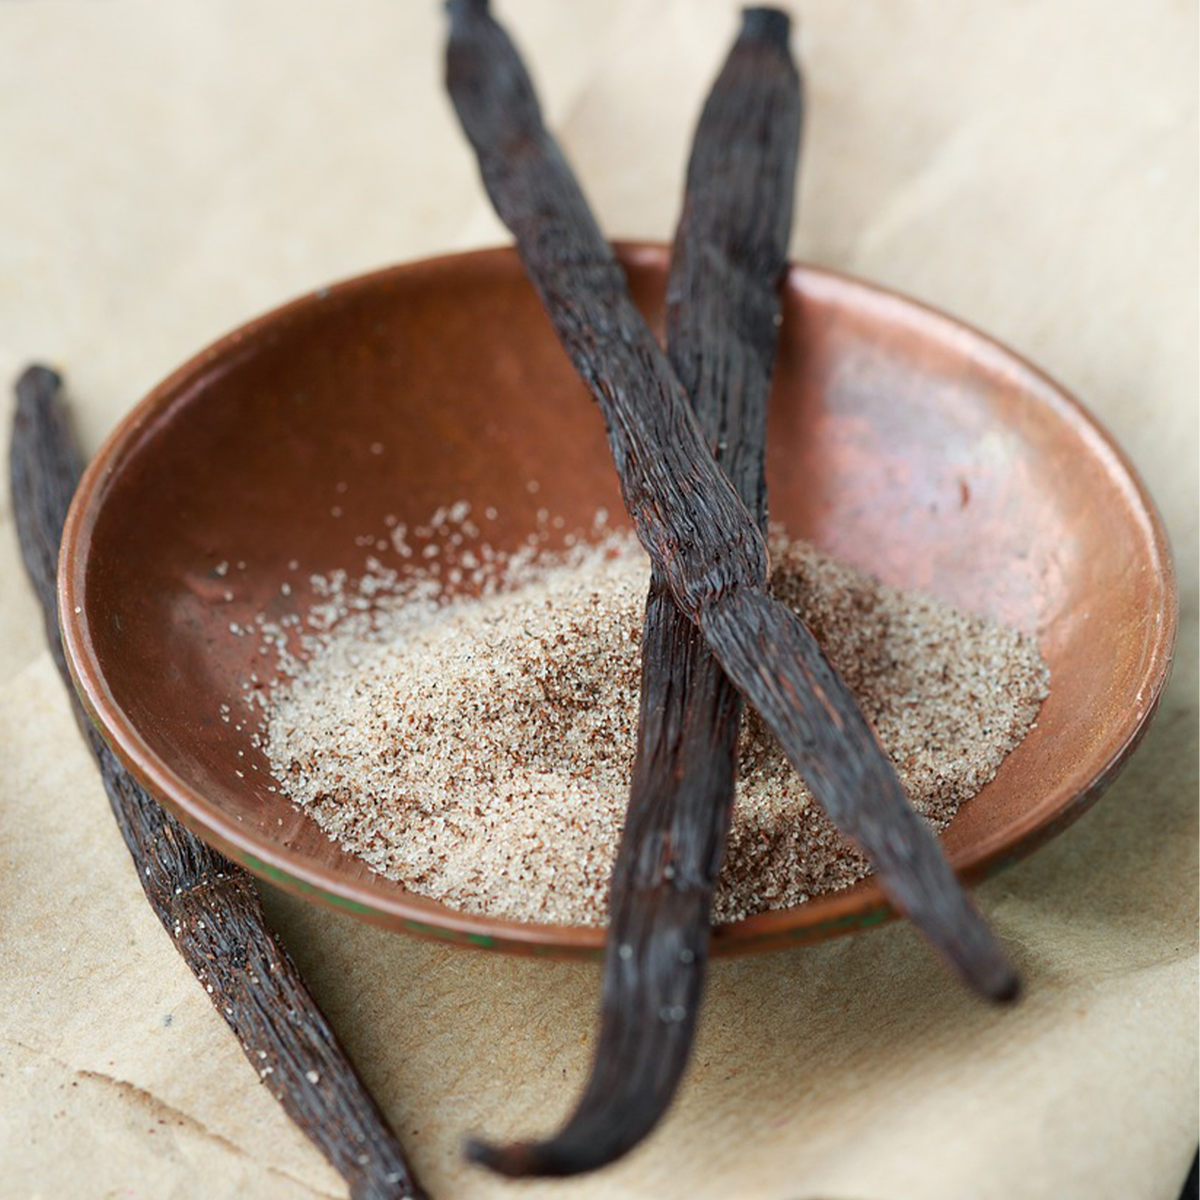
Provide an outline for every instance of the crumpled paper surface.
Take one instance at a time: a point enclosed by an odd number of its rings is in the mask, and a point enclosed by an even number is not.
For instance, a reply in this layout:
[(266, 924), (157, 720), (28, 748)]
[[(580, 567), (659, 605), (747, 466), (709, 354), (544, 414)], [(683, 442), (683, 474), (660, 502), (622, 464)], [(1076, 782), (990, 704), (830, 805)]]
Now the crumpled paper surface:
[[(597, 998), (596, 966), (521, 960), (418, 943), (268, 890), (267, 907), (435, 1196), (921, 1200), (1004, 1197), (1175, 1198), (1197, 1139), (1196, 9), (1175, 1), (953, 5), (926, 0), (812, 0), (797, 11), (809, 106), (795, 254), (906, 290), (1006, 339), (1084, 398), (1131, 454), (1163, 509), (1179, 562), (1182, 626), (1174, 678), (1155, 726), (1126, 772), (1095, 810), (1042, 852), (982, 888), (978, 897), (1026, 976), (1029, 997), (1013, 1012), (995, 1013), (956, 988), (907, 927), (895, 925), (818, 947), (715, 964), (693, 1067), (671, 1116), (649, 1142), (615, 1168), (578, 1181), (513, 1186), (463, 1164), (458, 1147), (468, 1130), (500, 1136), (548, 1131), (567, 1109), (586, 1069)], [(67, 372), (79, 431), (89, 452), (150, 385), (217, 334), (301, 290), (390, 261), (503, 240), (440, 88), (442, 17), (435, 3), (256, 0), (33, 0), (0, 8), (0, 380), (39, 357)], [(43, 645), (39, 616), (19, 566), (5, 486), (0, 548), (0, 1197), (336, 1197), (346, 1189), (271, 1099), (148, 908)], [(693, 122), (737, 23), (728, 0), (496, 0), (534, 68), (548, 111), (612, 236), (670, 236)]]

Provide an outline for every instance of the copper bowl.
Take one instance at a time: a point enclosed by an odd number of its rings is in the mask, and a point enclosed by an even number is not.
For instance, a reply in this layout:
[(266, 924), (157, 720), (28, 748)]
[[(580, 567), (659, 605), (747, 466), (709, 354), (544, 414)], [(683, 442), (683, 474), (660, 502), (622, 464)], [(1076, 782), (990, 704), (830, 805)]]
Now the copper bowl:
[[(511, 250), (495, 249), (390, 268), (304, 296), (227, 335), (155, 388), (118, 427), (86, 471), (66, 525), (60, 569), (60, 603), (68, 657), (83, 701), (122, 761), (153, 794), (200, 836), (270, 882), (410, 933), (485, 947), (545, 954), (598, 955), (604, 930), (519, 923), (465, 914), (406, 891), (340, 850), (311, 820), (273, 792), (262, 753), (219, 713), (265, 660), (229, 627), (305, 605), (308, 574), (340, 569), (359, 575), (367, 552), (354, 536), (382, 528), (387, 513), (413, 525), (458, 498), (499, 511), (487, 535), (495, 547), (520, 543), (545, 507), (571, 528), (589, 526), (597, 506), (624, 517), (599, 413), (576, 378)], [(923, 589), (1035, 633), (1051, 669), (1051, 690), (1035, 728), (941, 838), (951, 862), (966, 880), (976, 882), (1031, 851), (1082, 813), (1114, 777), (1147, 728), (1168, 677), (1178, 608), (1168, 542), (1153, 505), (1122, 452), (1077, 401), (1015, 354), (953, 319), (879, 288), (818, 269), (792, 269), (770, 418), (769, 484), (773, 519), (890, 583)], [(890, 914), (880, 888), (871, 882), (716, 929), (714, 952), (729, 953), (805, 942), (870, 925)], [(621, 247), (635, 297), (653, 323), (661, 320), (667, 254), (661, 246)]]

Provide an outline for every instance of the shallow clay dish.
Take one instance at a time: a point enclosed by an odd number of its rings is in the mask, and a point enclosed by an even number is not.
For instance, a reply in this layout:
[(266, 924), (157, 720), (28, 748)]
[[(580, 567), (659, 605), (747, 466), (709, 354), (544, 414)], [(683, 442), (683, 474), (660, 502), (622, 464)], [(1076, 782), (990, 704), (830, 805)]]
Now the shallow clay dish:
[[(264, 669), (254, 640), (229, 632), (264, 611), (277, 617), (312, 602), (308, 576), (340, 568), (360, 576), (368, 553), (356, 536), (384, 533), (388, 513), (413, 526), (460, 498), (499, 514), (485, 532), (493, 547), (517, 547), (535, 526), (539, 508), (563, 518), (563, 532), (590, 527), (597, 507), (624, 519), (600, 416), (575, 376), (512, 252), (506, 248), (395, 267), (307, 295), (228, 335), (160, 384), (120, 425), (87, 470), (65, 528), (59, 598), (69, 659), (85, 703), (124, 763), (164, 804), (206, 840), (268, 880), (404, 931), (477, 945), (538, 953), (598, 954), (603, 930), (522, 924), (463, 914), (410, 893), (338, 850), (312, 821), (271, 791), (264, 756), (220, 714), (223, 703), (239, 711), (242, 682)], [(1176, 622), (1175, 587), (1167, 542), (1152, 504), (1123, 455), (1078, 403), (1016, 355), (959, 323), (896, 295), (820, 270), (792, 270), (770, 421), (769, 480), (772, 518), (890, 583), (925, 590), (1035, 633), (1051, 669), (1051, 691), (1035, 728), (988, 787), (962, 809), (941, 840), (962, 876), (977, 881), (1032, 850), (1079, 815), (1110, 782), (1147, 728), (1168, 674)], [(869, 880), (849, 890), (717, 929), (715, 953), (800, 943), (881, 921), (890, 910)], [(637, 302), (659, 321), (667, 256), (660, 246), (621, 248)]]

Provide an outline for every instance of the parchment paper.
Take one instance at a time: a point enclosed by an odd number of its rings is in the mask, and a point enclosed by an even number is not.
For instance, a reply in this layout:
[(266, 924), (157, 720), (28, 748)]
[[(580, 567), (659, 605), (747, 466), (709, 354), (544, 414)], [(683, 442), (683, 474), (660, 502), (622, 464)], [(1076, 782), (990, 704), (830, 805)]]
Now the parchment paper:
[[(268, 908), (435, 1195), (752, 1200), (1175, 1197), (1197, 1140), (1196, 9), (1177, 0), (953, 4), (925, 0), (812, 0), (797, 11), (809, 104), (796, 255), (878, 280), (941, 306), (1013, 344), (1083, 397), (1129, 451), (1161, 505), (1178, 555), (1183, 621), (1174, 679), (1155, 727), (1123, 777), (1092, 813), (1045, 850), (981, 889), (980, 900), (1026, 976), (1029, 997), (1013, 1012), (995, 1013), (957, 990), (908, 928), (895, 925), (816, 948), (715, 964), (693, 1068), (671, 1117), (644, 1147), (610, 1171), (575, 1182), (512, 1186), (461, 1163), (461, 1136), (545, 1132), (564, 1114), (586, 1070), (599, 980), (595, 966), (525, 961), (416, 943), (270, 891)], [(441, 91), (441, 13), (434, 2), (247, 0), (33, 0), (0, 6), (0, 417), (12, 413), (8, 381), (35, 356), (65, 370), (88, 451), (154, 382), (218, 333), (302, 290), (385, 262), (503, 240)], [(284, 1118), (150, 913), (44, 648), (39, 618), (19, 565), (4, 486), (0, 555), (0, 1197), (342, 1197), (340, 1179)], [(723, 0), (496, 1), (533, 65), (548, 111), (612, 236), (670, 236), (693, 122), (737, 23), (736, 6)]]

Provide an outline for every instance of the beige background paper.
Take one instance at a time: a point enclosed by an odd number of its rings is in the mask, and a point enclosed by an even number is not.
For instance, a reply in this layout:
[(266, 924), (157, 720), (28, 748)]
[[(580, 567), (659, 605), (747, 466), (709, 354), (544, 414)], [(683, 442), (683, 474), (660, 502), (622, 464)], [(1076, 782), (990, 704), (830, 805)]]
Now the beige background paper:
[[(467, 1130), (500, 1135), (548, 1130), (567, 1108), (587, 1064), (599, 975), (593, 966), (524, 961), (415, 943), (269, 891), (268, 907), (436, 1197), (564, 1196), (588, 1200), (946, 1200), (1068, 1197), (1174, 1199), (1197, 1141), (1196, 9), (1184, 0), (937, 3), (932, 0), (810, 0), (797, 14), (810, 103), (795, 254), (911, 292), (1007, 340), (1081, 395), (1131, 453), (1162, 507), (1178, 555), (1183, 623), (1174, 679), (1155, 727), (1123, 777), (1093, 812), (1044, 851), (981, 889), (980, 900), (1026, 975), (1029, 998), (1014, 1012), (994, 1013), (956, 989), (906, 927), (894, 926), (816, 948), (716, 964), (693, 1067), (676, 1108), (655, 1137), (618, 1167), (578, 1182), (513, 1186), (463, 1166), (457, 1148)], [(0, 6), (0, 380), (37, 356), (65, 370), (87, 450), (169, 369), (227, 328), (302, 290), (385, 262), (502, 240), (440, 89), (442, 17), (434, 0), (30, 0)], [(149, 912), (52, 668), (18, 561), (5, 488), (0, 528), (0, 1197), (339, 1198), (341, 1181), (285, 1120)], [(669, 236), (692, 124), (737, 22), (733, 0), (496, 1), (532, 63), (551, 117), (613, 236)]]

